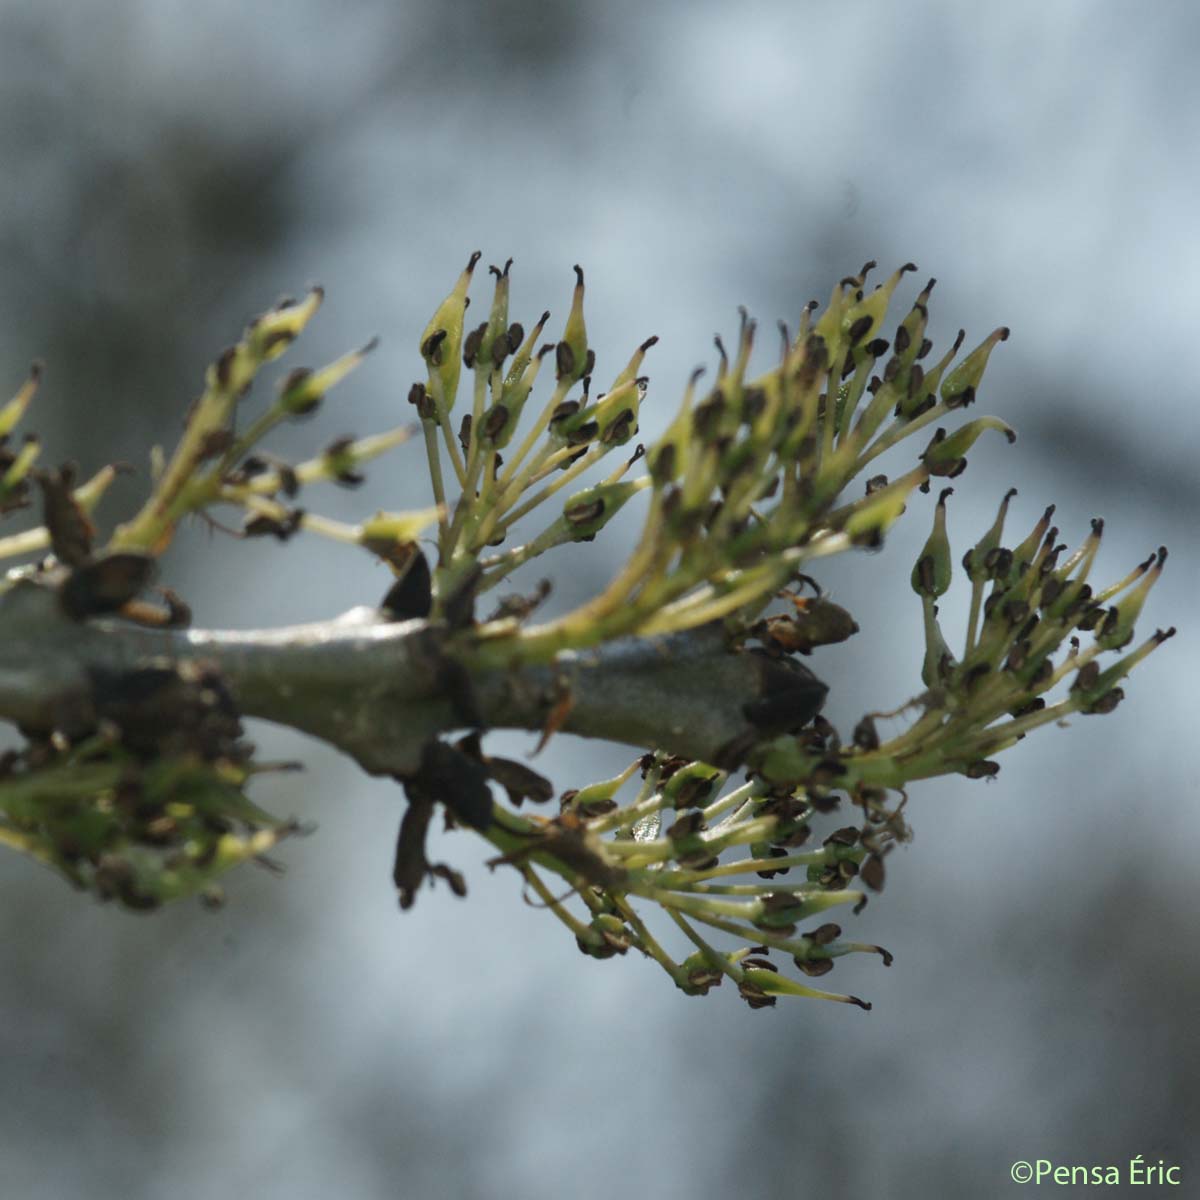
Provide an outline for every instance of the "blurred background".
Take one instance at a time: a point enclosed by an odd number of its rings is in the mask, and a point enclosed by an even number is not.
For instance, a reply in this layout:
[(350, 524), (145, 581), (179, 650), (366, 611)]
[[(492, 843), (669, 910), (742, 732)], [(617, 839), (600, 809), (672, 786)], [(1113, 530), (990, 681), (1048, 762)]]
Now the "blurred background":
[[(48, 364), (35, 415), (49, 461), (126, 459), (143, 469), (100, 512), (116, 522), (138, 501), (150, 444), (172, 440), (207, 363), (255, 311), (319, 279), (328, 302), (287, 365), (317, 365), (379, 333), (383, 346), (310, 423), (287, 429), (271, 448), (299, 456), (337, 435), (407, 423), (419, 332), (473, 249), (513, 265), (513, 317), (566, 316), (575, 261), (588, 270), (588, 318), (600, 385), (654, 332), (644, 434), (662, 429), (688, 376), (745, 304), (768, 331), (866, 261), (920, 264), (896, 311), (933, 275), (932, 336), (939, 349), (964, 325), (971, 346), (1000, 323), (1014, 330), (989, 367), (980, 406), (1017, 426), (1021, 441), (982, 440), (949, 506), (957, 557), (990, 522), (1003, 491), (1017, 485), (1009, 530), (1023, 534), (1052, 500), (1064, 540), (1077, 545), (1095, 514), (1108, 518), (1099, 575), (1114, 580), (1163, 542), (1173, 553), (1139, 631), (1179, 623), (1182, 635), (1138, 670), (1117, 713), (1042, 732), (1006, 755), (996, 782), (939, 781), (913, 790), (914, 843), (890, 858), (888, 891), (847, 927), (896, 953), (894, 967), (844, 959), (832, 984), (873, 1000), (874, 1012), (801, 1000), (753, 1013), (726, 988), (688, 1000), (648, 961), (584, 959), (550, 916), (525, 906), (512, 872), (489, 873), (469, 836), (443, 838), (434, 851), (468, 874), (468, 900), (425, 890), (412, 913), (398, 912), (389, 874), (402, 793), (284, 730), (253, 728), (265, 757), (305, 758), (308, 774), (261, 783), (262, 804), (321, 826), (281, 850), (288, 876), (239, 871), (218, 914), (185, 905), (145, 919), (91, 904), (25, 860), (0, 858), (0, 1145), (5, 1197), (477, 1197), (1002, 1195), (1014, 1159), (1125, 1165), (1135, 1154), (1197, 1174), (1200, 972), (1194, 906), (1197, 788), (1194, 742), (1198, 385), (1185, 357), (1199, 318), (1200, 8), (1178, 4), (753, 3), (316, 0), (258, 3), (111, 0), (102, 8), (5, 0), (0, 9), (0, 393), (14, 392), (35, 355)], [(214, 540), (197, 527), (179, 538), (163, 571), (206, 626), (251, 626), (322, 617), (380, 598), (387, 579), (367, 557), (308, 538), (284, 546)], [(865, 709), (896, 707), (919, 689), (920, 618), (907, 576), (930, 525), (934, 495), (919, 498), (881, 555), (845, 557), (820, 576), (864, 631), (812, 660), (833, 687), (828, 714), (846, 732)], [(373, 467), (366, 490), (315, 505), (337, 517), (428, 502), (422, 454), (409, 446)], [(547, 564), (566, 606), (601, 585), (636, 528), (631, 510), (586, 555)], [(535, 764), (563, 790), (615, 772), (631, 752), (559, 737)], [(523, 758), (533, 736), (492, 736), (489, 747)]]

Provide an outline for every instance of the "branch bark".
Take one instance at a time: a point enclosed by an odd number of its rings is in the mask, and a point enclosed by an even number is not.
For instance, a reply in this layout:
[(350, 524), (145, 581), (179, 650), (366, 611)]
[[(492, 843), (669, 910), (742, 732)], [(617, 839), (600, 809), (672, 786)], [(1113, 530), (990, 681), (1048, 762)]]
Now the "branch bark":
[(0, 597), (0, 717), (32, 729), (84, 730), (96, 721), (95, 682), (98, 675), (127, 672), (166, 661), (206, 663), (218, 669), (243, 714), (279, 723), (318, 737), (347, 753), (371, 774), (412, 775), (420, 764), (422, 746), (433, 736), (472, 724), (463, 707), (474, 707), (484, 727), (541, 730), (555, 706), (570, 698), (563, 731), (733, 766), (748, 747), (768, 733), (800, 725), (820, 707), (826, 688), (798, 663), (729, 649), (719, 628), (702, 628), (666, 637), (626, 638), (586, 651), (561, 653), (552, 665), (477, 672), (468, 676), (470, 705), (464, 706), (462, 668), (457, 665), (444, 628), (422, 621), (389, 622), (377, 609), (357, 608), (327, 622), (253, 631), (153, 630), (113, 619), (73, 620), (64, 612), (53, 588), (23, 580)]

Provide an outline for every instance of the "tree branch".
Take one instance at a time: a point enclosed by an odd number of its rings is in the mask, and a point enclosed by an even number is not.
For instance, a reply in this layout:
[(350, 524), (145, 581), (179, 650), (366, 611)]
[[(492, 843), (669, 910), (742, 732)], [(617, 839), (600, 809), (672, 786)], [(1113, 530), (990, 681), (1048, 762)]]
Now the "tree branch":
[(721, 628), (706, 627), (666, 637), (620, 639), (588, 651), (564, 652), (550, 665), (463, 673), (446, 628), (422, 620), (390, 622), (375, 608), (357, 608), (326, 622), (255, 631), (152, 630), (115, 620), (74, 621), (64, 613), (53, 588), (23, 581), (0, 598), (0, 716), (32, 729), (84, 729), (97, 719), (96, 677), (127, 672), (159, 662), (201, 662), (216, 666), (243, 714), (293, 727), (338, 747), (372, 774), (409, 775), (417, 770), (423, 745), (434, 735), (481, 722), (485, 727), (542, 730), (554, 709), (567, 710), (559, 728), (568, 732), (730, 765), (772, 725), (797, 725), (818, 708), (826, 688), (798, 663), (729, 650)]

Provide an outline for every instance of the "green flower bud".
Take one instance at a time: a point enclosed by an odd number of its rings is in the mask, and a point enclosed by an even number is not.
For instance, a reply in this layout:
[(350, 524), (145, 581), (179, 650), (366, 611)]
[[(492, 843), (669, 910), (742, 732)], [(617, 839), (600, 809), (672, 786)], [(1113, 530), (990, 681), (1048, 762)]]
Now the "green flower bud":
[(1167, 556), (1166, 547), (1160, 547), (1155, 556), (1142, 565), (1146, 572), (1142, 581), (1137, 587), (1108, 611), (1096, 635), (1097, 644), (1104, 650), (1120, 650), (1133, 639), (1134, 626), (1149, 592), (1161, 575)]
[(775, 783), (792, 783), (809, 778), (820, 760), (820, 756), (806, 751), (795, 736), (786, 735), (777, 738), (761, 746), (752, 757), (751, 763), (769, 781)]
[(868, 297), (849, 307), (842, 316), (841, 332), (851, 346), (859, 347), (866, 344), (878, 329), (885, 315), (893, 293), (903, 274), (917, 269), (914, 263), (906, 263), (892, 274), (886, 282), (879, 286)]
[(885, 368), (884, 383), (904, 375), (906, 380), (908, 370), (930, 347), (924, 336), (928, 320), (928, 300), (937, 280), (931, 278), (919, 295), (910, 312), (899, 325), (893, 343), (894, 367), (891, 359)]
[(913, 419), (935, 405), (934, 394), (944, 373), (957, 354), (965, 338), (965, 331), (959, 330), (952, 345), (939, 361), (928, 371), (923, 370), (919, 363), (914, 363), (908, 373), (907, 384), (902, 398), (896, 405), (895, 414), (906, 419)]
[(0, 439), (9, 434), (21, 420), (36, 392), (42, 373), (42, 363), (34, 362), (31, 367), (29, 376), (13, 398), (0, 411)]
[(282, 382), (280, 388), (279, 405), (282, 410), (292, 416), (310, 415), (317, 408), (327, 391), (360, 365), (364, 358), (376, 348), (378, 341), (374, 339), (359, 350), (349, 353), (323, 368), (314, 371), (306, 368), (299, 368), (289, 373)]
[[(525, 403), (528, 398), (541, 367), (542, 355), (538, 355), (527, 363), (519, 378), (505, 384), (502, 390), (500, 402), (486, 411), (481, 427), (483, 436), (490, 446), (496, 449), (502, 449), (508, 445), (517, 430)], [(523, 346), (518, 357), (525, 352)]]
[(658, 342), (659, 338), (655, 335), (645, 340), (635, 351), (627, 365), (612, 383), (611, 388), (614, 392), (624, 384), (634, 381), (638, 376), (639, 369), (647, 351)]
[[(504, 396), (509, 388), (517, 384), (534, 358), (536, 349), (539, 345), (544, 328), (550, 317), (549, 310), (543, 312), (539, 320), (532, 330), (519, 341), (519, 345), (514, 350), (513, 357), (504, 381)], [(509, 333), (519, 339), (524, 332), (518, 324), (510, 327)]]
[(560, 799), (562, 812), (571, 811), (585, 818), (593, 818), (602, 816), (613, 811), (618, 807), (618, 803), (614, 798), (617, 792), (628, 780), (638, 764), (635, 762), (633, 766), (618, 776), (577, 789), (572, 789), (563, 793)]
[(955, 477), (965, 469), (966, 463), (965, 454), (985, 430), (993, 429), (1004, 433), (1010, 444), (1016, 440), (1016, 434), (1008, 425), (994, 417), (983, 417), (970, 422), (948, 436), (943, 428), (939, 428), (929, 446), (921, 457), (932, 476)]
[(678, 414), (664, 433), (647, 453), (649, 471), (656, 487), (663, 487), (685, 475), (696, 448), (692, 435), (693, 406), (695, 387), (703, 373), (703, 368), (696, 368), (689, 378)]
[(922, 680), (927, 688), (935, 688), (943, 686), (948, 682), (956, 664), (955, 659), (946, 642), (937, 619), (937, 608), (930, 597), (924, 597), (924, 632), (926, 647), (922, 668)]
[(478, 251), (473, 254), (451, 292), (437, 309), (422, 334), (419, 343), (420, 351), (428, 366), (430, 389), (442, 414), (446, 415), (452, 410), (456, 396), (461, 366), (464, 315), (469, 302), (467, 293), (474, 269), (481, 255)]
[(1017, 491), (1014, 487), (1006, 493), (1002, 501), (994, 523), (972, 549), (967, 551), (963, 559), (963, 565), (969, 579), (973, 582), (983, 581), (990, 577), (987, 562), (988, 556), (999, 546), (1009, 505)]
[(722, 772), (702, 762), (692, 762), (674, 772), (662, 787), (662, 793), (672, 807), (678, 808), (701, 807), (714, 797), (722, 779)]
[[(250, 358), (257, 364), (271, 361), (279, 357), (296, 338), (319, 308), (325, 294), (321, 287), (313, 287), (301, 303), (285, 302), (255, 319), (247, 328), (243, 344)], [(241, 385), (230, 380), (231, 390), (238, 391)], [(250, 364), (241, 364), (244, 370)], [(253, 368), (248, 375), (253, 376)]]
[(581, 268), (577, 264), (574, 268), (577, 278), (572, 304), (562, 338), (556, 347), (557, 378), (562, 383), (570, 384), (591, 373), (593, 359), (589, 352), (583, 311), (584, 289), (584, 276)]
[(639, 944), (636, 936), (619, 917), (608, 913), (600, 913), (593, 918), (589, 926), (589, 937), (580, 936), (577, 941), (580, 950), (591, 957), (606, 959), (625, 952), (631, 947)]
[(724, 975), (719, 966), (715, 965), (707, 955), (698, 951), (680, 963), (679, 975), (681, 979), (679, 986), (687, 995), (706, 995), (711, 988), (720, 986)]
[(636, 431), (640, 403), (645, 394), (645, 379), (627, 381), (616, 387), (593, 404), (582, 407), (569, 415), (553, 422), (551, 427), (552, 435), (556, 440), (565, 444), (583, 444), (586, 440), (621, 445), (629, 441)]
[(28, 486), (26, 479), (41, 451), (41, 442), (33, 435), (27, 435), (19, 451), (11, 457), (4, 449), (0, 447), (0, 469), (4, 470), (0, 477), (0, 512), (4, 509), (7, 500), (19, 497)]
[(475, 357), (475, 362), (484, 370), (489, 372), (501, 365), (506, 357), (516, 349), (508, 342), (508, 308), (510, 284), (509, 270), (513, 261), (510, 257), (502, 270), (493, 266), (489, 269), (496, 279), (492, 305)]
[(530, 557), (567, 542), (591, 540), (641, 487), (637, 482), (601, 483), (577, 494), (564, 504), (563, 515), (530, 543)]
[(1079, 710), (1086, 714), (1111, 712), (1123, 695), (1122, 690), (1114, 686), (1132, 671), (1147, 655), (1176, 634), (1175, 627), (1165, 630), (1157, 630), (1151, 637), (1106, 670), (1101, 671), (1097, 662), (1093, 659), (1079, 669), (1071, 686), (1071, 693)]
[(845, 277), (837, 283), (833, 289), (828, 305), (816, 323), (814, 333), (824, 341), (831, 359), (838, 355), (842, 339), (849, 334), (850, 323), (846, 318), (850, 309), (862, 300), (861, 292), (866, 276), (877, 264), (872, 260), (864, 264), (858, 276)]
[(948, 488), (941, 492), (936, 506), (933, 529), (912, 571), (911, 582), (914, 591), (923, 597), (938, 598), (948, 590), (952, 575), (951, 556), (945, 521), (945, 501), (954, 489)]
[(999, 327), (991, 334), (952, 371), (946, 377), (941, 389), (941, 398), (948, 407), (966, 406), (973, 401), (991, 352), (997, 343), (1008, 339), (1010, 330), (1006, 327)]
[(904, 511), (911, 492), (923, 481), (910, 475), (870, 494), (852, 506), (842, 525), (844, 531), (856, 545), (877, 546), (882, 543), (883, 536)]
[(1012, 556), (1012, 573), (1008, 583), (1022, 576), (1035, 560), (1039, 550), (1045, 542), (1051, 527), (1051, 522), (1055, 509), (1053, 504), (1045, 509), (1042, 516), (1026, 539), (1014, 548)]
[(810, 914), (812, 910), (808, 906), (807, 897), (802, 899), (791, 893), (777, 892), (764, 897), (760, 904), (758, 914), (751, 919), (757, 927), (768, 930), (782, 930), (790, 933), (797, 922)]

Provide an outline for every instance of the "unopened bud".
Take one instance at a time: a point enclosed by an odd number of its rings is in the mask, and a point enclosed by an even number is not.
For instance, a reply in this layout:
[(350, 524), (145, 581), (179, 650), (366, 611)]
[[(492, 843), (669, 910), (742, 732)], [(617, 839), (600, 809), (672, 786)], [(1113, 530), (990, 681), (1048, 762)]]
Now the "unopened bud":
[(419, 343), (420, 351), (428, 366), (431, 392), (444, 413), (448, 415), (454, 404), (461, 368), (464, 316), (468, 302), (467, 292), (480, 252), (474, 252), (451, 292), (439, 306), (423, 332)]
[(963, 565), (969, 579), (974, 582), (991, 578), (987, 564), (989, 557), (999, 546), (1010, 502), (1017, 492), (1014, 487), (1006, 493), (1002, 501), (994, 523), (973, 548), (964, 554)]
[(941, 388), (941, 398), (948, 407), (964, 406), (972, 402), (986, 367), (989, 356), (995, 345), (1009, 337), (1009, 328), (1001, 327), (994, 331), (953, 370), (946, 377)]
[(931, 598), (938, 598), (947, 591), (951, 582), (952, 568), (949, 542), (946, 531), (945, 502), (954, 489), (947, 488), (941, 492), (935, 511), (933, 529), (912, 572), (911, 583), (914, 591), (919, 595)]
[(588, 349), (586, 328), (583, 311), (584, 291), (584, 276), (582, 270), (577, 264), (574, 268), (577, 278), (572, 303), (563, 335), (556, 348), (556, 365), (558, 381), (572, 383), (590, 373), (592, 359)]
[[(313, 287), (302, 302), (282, 304), (255, 319), (247, 328), (245, 336), (245, 345), (251, 357), (259, 364), (273, 360), (281, 355), (305, 327), (322, 303), (324, 292), (320, 287)], [(231, 380), (235, 385), (232, 390), (239, 390), (240, 384)]]
[(969, 422), (948, 436), (943, 428), (939, 428), (929, 446), (921, 457), (932, 476), (954, 477), (964, 471), (966, 464), (965, 454), (984, 431), (992, 429), (1003, 432), (1010, 443), (1015, 442), (1016, 434), (1008, 425), (994, 417), (983, 417)]

